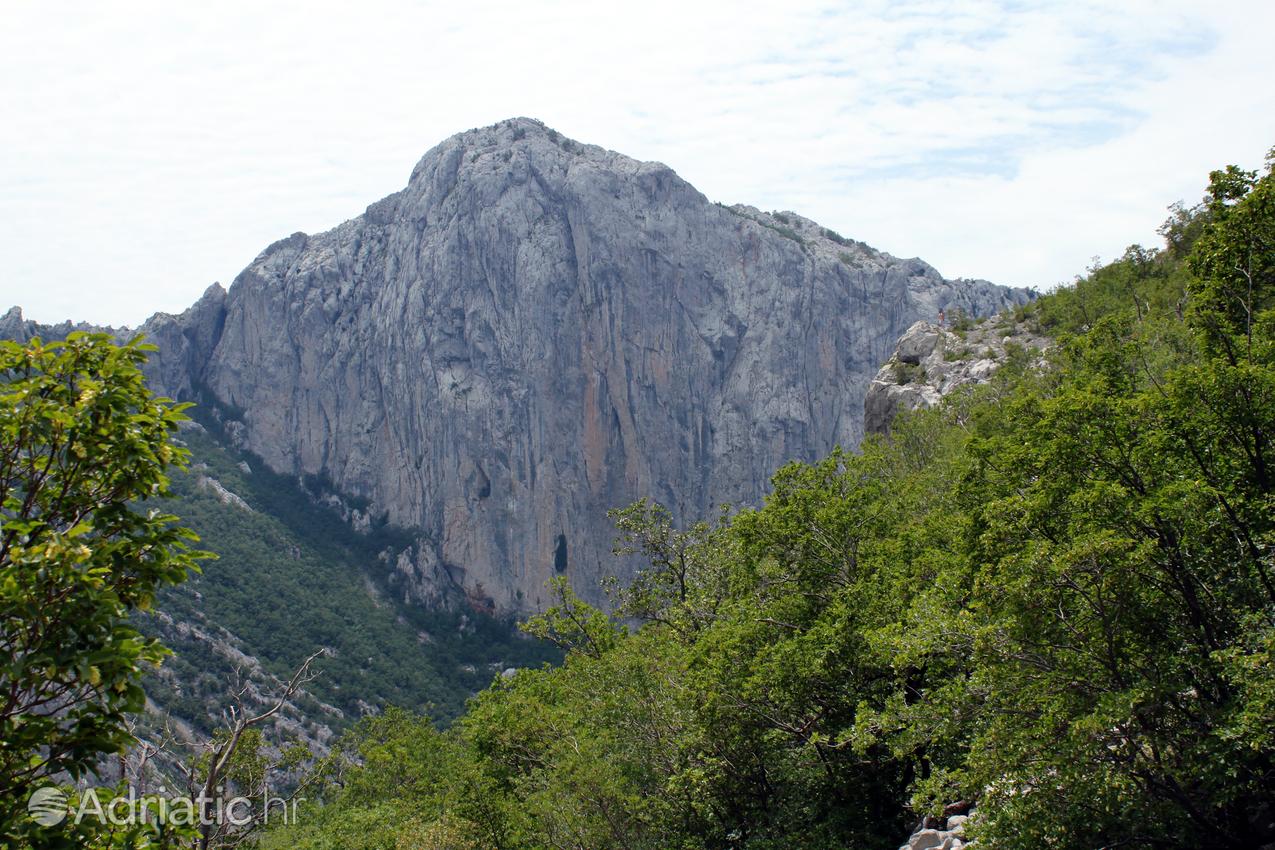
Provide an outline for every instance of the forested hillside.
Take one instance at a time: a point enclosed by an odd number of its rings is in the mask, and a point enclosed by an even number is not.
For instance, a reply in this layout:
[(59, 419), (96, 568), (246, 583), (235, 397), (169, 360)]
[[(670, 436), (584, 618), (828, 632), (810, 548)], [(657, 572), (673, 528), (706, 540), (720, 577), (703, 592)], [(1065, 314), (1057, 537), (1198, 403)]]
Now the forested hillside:
[(561, 667), (522, 671), (482, 693), (453, 728), (441, 733), (425, 718), (394, 710), (360, 723), (323, 767), (327, 785), (297, 826), (268, 833), (263, 845), (282, 848), (884, 848), (897, 846), (918, 818), (957, 800), (977, 804), (967, 830), (982, 846), (1000, 848), (1178, 847), (1253, 848), (1275, 843), (1275, 543), (1271, 435), (1275, 425), (1275, 185), (1269, 167), (1262, 177), (1233, 168), (1213, 173), (1206, 204), (1174, 212), (1161, 250), (1136, 249), (1011, 317), (1055, 338), (1044, 368), (1010, 360), (986, 386), (955, 394), (939, 409), (904, 417), (887, 439), (780, 470), (765, 505), (679, 531), (658, 506), (643, 502), (615, 515), (624, 541), (651, 563), (632, 587), (616, 590), (617, 612), (607, 617), (558, 585), (559, 605), (526, 625), (568, 650)]
[(203, 564), (201, 573), (161, 594), (156, 613), (135, 616), (142, 631), (158, 636), (176, 653), (148, 680), (147, 693), (160, 715), (169, 714), (205, 733), (217, 727), (236, 674), (257, 679), (269, 691), (269, 681), (285, 680), (313, 651), (327, 649), (319, 674), (291, 714), (310, 738), (322, 742), (366, 713), (394, 705), (426, 712), (443, 724), (462, 713), (465, 701), (507, 667), (536, 666), (559, 655), (551, 646), (519, 635), (510, 621), (467, 606), (463, 598), (452, 599), (450, 608), (429, 609), (406, 602), (393, 584), (393, 555), (412, 544), (411, 536), (383, 524), (359, 533), (295, 479), (273, 473), (256, 459), (215, 438), (216, 421), (199, 413), (210, 429), (194, 424), (180, 433), (193, 455), (191, 468), (173, 475), (173, 500), (159, 503), (200, 535), (202, 547), (218, 557)]

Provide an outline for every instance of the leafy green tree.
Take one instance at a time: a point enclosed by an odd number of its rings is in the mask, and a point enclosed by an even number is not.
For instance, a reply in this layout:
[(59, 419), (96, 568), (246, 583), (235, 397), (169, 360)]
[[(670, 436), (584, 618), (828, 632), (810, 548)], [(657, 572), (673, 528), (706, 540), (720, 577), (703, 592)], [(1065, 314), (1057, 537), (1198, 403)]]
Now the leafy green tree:
[[(922, 677), (899, 692), (875, 728), (895, 730), (895, 741), (932, 743), (965, 737), (962, 749), (923, 753), (922, 801), (980, 796), (984, 838), (997, 847), (1161, 846), (1189, 834), (1193, 847), (1257, 847), (1274, 839), (1271, 746), (1271, 639), (1275, 610), (1270, 553), (1275, 536), (1269, 468), (1269, 436), (1275, 428), (1275, 338), (1270, 305), (1270, 262), (1263, 258), (1275, 213), (1269, 200), (1273, 180), (1230, 169), (1213, 175), (1213, 204), (1191, 254), (1186, 325), (1167, 305), (1136, 297), (1157, 284), (1137, 270), (1142, 257), (1130, 256), (1093, 277), (1130, 281), (1133, 295), (1060, 346), (1048, 375), (1018, 384), (978, 414), (967, 452), (975, 464), (953, 491), (967, 524), (938, 582), (969, 591), (962, 596), (932, 591), (915, 596), (908, 627), (880, 633), (886, 648), (912, 660)], [(929, 673), (942, 665), (961, 674), (937, 679)]]
[(1211, 223), (1204, 229), (1188, 262), (1198, 281), (1193, 293), (1192, 321), (1202, 334), (1209, 351), (1224, 354), (1232, 364), (1240, 357), (1252, 355), (1251, 347), (1262, 315), (1275, 305), (1275, 176), (1275, 148), (1268, 156), (1265, 175), (1259, 179), (1257, 173), (1232, 166), (1212, 173), (1208, 201)]
[(149, 608), (158, 589), (184, 580), (201, 554), (188, 548), (195, 537), (167, 513), (137, 509), (137, 501), (165, 494), (168, 468), (185, 464), (186, 453), (171, 442), (183, 408), (148, 392), (140, 368), (148, 348), (137, 339), (118, 347), (106, 335), (75, 333), (64, 342), (0, 343), (0, 483), (3, 487), (0, 534), (0, 794), (0, 834), (25, 829), (25, 801), (33, 790), (59, 774), (76, 778), (91, 770), (104, 754), (119, 752), (131, 743), (124, 717), (143, 708), (140, 673), (166, 655), (157, 641), (144, 639), (126, 620), (130, 611)]
[(501, 680), (477, 698), (461, 724), (462, 735), (481, 766), (489, 801), (499, 800), (499, 817), (488, 822), (500, 826), (499, 847), (534, 847), (645, 848), (694, 847), (704, 828), (693, 785), (683, 782), (693, 733), (687, 726), (690, 713), (684, 682), (686, 658), (682, 647), (660, 627), (621, 638), (598, 654), (591, 647), (569, 652), (562, 668), (520, 672), (512, 680)]
[(549, 581), (548, 589), (558, 604), (539, 615), (534, 616), (521, 626), (526, 633), (555, 644), (565, 650), (599, 657), (614, 648), (621, 638), (623, 630), (602, 612), (584, 602), (574, 593), (567, 578), (560, 576)]
[[(454, 734), (440, 733), (428, 718), (391, 707), (381, 715), (364, 718), (342, 737), (329, 757), (322, 761), (310, 781), (319, 798), (299, 811), (295, 824), (276, 824), (259, 841), (263, 850), (272, 848), (340, 850), (354, 846), (368, 850), (409, 850), (413, 848), (436, 850), (483, 850), (496, 846), (483, 838), (495, 819), (480, 814), (493, 798), (487, 793), (465, 793), (475, 779), (473, 770)], [(466, 799), (473, 799), (480, 815), (466, 808)]]
[(661, 505), (642, 499), (625, 508), (608, 512), (619, 533), (613, 552), (620, 557), (640, 555), (647, 563), (626, 586), (621, 587), (612, 579), (606, 582), (617, 616), (636, 618), (644, 622), (665, 624), (682, 638), (689, 638), (712, 622), (727, 595), (731, 539), (721, 531), (726, 526), (729, 513), (725, 508), (717, 526), (701, 520), (685, 530), (675, 529), (670, 511)]

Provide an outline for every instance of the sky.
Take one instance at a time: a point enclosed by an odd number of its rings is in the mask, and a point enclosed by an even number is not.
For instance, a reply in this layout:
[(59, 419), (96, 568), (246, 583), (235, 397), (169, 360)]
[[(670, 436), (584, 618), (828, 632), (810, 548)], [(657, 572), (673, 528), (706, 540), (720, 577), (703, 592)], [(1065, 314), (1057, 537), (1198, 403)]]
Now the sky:
[(1068, 2), (900, 0), (896, 2), (601, 2), (261, 2), (173, 3), (4, 1), (0, 34), (0, 310), (19, 304), (28, 318), (135, 326), (155, 311), (181, 312), (214, 280), (227, 284), (268, 244), (295, 231), (321, 232), (361, 213), (368, 204), (401, 188), (424, 151), (456, 132), (521, 115), (540, 119), (569, 137), (670, 166), (712, 200), (795, 212), (897, 256), (924, 258), (948, 277), (976, 277), (1048, 290), (1136, 243), (1152, 245), (1170, 202), (1198, 202), (1211, 169), (1230, 163), (1257, 170), (1275, 141), (1275, 4), (1267, 0)]

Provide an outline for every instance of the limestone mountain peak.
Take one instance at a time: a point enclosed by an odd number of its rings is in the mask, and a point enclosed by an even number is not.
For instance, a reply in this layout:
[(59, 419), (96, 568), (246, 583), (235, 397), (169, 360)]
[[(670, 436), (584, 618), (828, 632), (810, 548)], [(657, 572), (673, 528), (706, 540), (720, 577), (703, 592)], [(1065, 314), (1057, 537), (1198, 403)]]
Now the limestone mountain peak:
[(364, 516), (412, 530), (421, 542), (412, 562), (394, 568), (426, 600), (440, 575), (505, 610), (543, 607), (547, 579), (565, 573), (587, 599), (600, 599), (599, 578), (630, 568), (613, 557), (607, 510), (649, 496), (686, 519), (707, 516), (720, 503), (756, 503), (779, 465), (858, 443), (863, 433), (863, 398), (869, 382), (904, 328), (945, 308), (982, 316), (1031, 296), (982, 281), (948, 281), (922, 260), (897, 259), (795, 214), (712, 203), (670, 168), (571, 140), (531, 118), (515, 118), (452, 136), (425, 153), (402, 190), (370, 205), (363, 214), (319, 234), (295, 233), (268, 246), (225, 289), (215, 286), (181, 316), (157, 315), (143, 328), (161, 348), (147, 369), (158, 391), (223, 411), (228, 435), (276, 472), (324, 480), (337, 493), (367, 506)]

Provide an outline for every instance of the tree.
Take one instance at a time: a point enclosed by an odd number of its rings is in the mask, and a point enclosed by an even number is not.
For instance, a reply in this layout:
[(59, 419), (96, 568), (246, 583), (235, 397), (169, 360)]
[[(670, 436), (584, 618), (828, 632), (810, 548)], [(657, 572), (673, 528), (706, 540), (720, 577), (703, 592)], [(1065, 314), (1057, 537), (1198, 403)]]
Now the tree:
[[(249, 683), (238, 683), (232, 692), (233, 704), (226, 713), (226, 727), (212, 739), (204, 743), (202, 755), (190, 765), (180, 765), (186, 782), (187, 798), (193, 801), (201, 817), (197, 839), (190, 845), (195, 850), (234, 847), (246, 842), (271, 816), (269, 780), (276, 774), (297, 766), (311, 755), (304, 746), (287, 748), (277, 764), (266, 758), (261, 726), (280, 712), (288, 702), (316, 675), (310, 667), (316, 659), (328, 653), (322, 649), (311, 653), (265, 708), (253, 709), (247, 704), (254, 687)], [(233, 823), (214, 817), (215, 805), (225, 799), (227, 784), (233, 784), (242, 797), (258, 797), (260, 808), (254, 806), (242, 822)], [(287, 797), (278, 799), (286, 818), (287, 805), (295, 799), (300, 786), (296, 786)]]
[[(1274, 181), (1232, 168), (1213, 173), (1212, 203), (1191, 255), (1185, 323), (1167, 301), (1139, 297), (1160, 286), (1133, 253), (1077, 286), (1079, 300), (1095, 290), (1115, 308), (1087, 315), (1085, 332), (1061, 341), (1041, 381), (1021, 384), (977, 419), (968, 452), (975, 465), (955, 489), (969, 529), (952, 547), (951, 568), (913, 604), (916, 626), (895, 640), (896, 656), (918, 644), (925, 677), (911, 699), (901, 691), (889, 720), (915, 738), (952, 739), (944, 717), (969, 717), (957, 734), (969, 743), (950, 760), (925, 764), (933, 803), (956, 794), (980, 796), (981, 842), (998, 847), (1168, 846), (1188, 834), (1193, 847), (1262, 847), (1275, 840), (1273, 778), (1275, 584), (1270, 435), (1275, 430)], [(966, 665), (960, 676), (935, 677), (928, 671), (945, 660)], [(1122, 308), (1113, 297), (1112, 281), (1131, 284)], [(971, 589), (942, 603), (946, 587)]]
[(606, 582), (607, 591), (615, 605), (615, 613), (622, 617), (632, 617), (644, 622), (665, 624), (684, 639), (690, 639), (713, 620), (726, 595), (726, 556), (730, 541), (720, 532), (728, 523), (729, 509), (724, 507), (717, 526), (701, 521), (684, 530), (675, 529), (671, 513), (662, 505), (643, 499), (626, 507), (608, 512), (619, 533), (612, 552), (620, 557), (640, 554), (648, 563), (622, 588), (612, 576)]
[(465, 790), (475, 779), (475, 770), (453, 734), (440, 733), (428, 718), (391, 706), (382, 714), (365, 716), (336, 742), (329, 756), (318, 761), (305, 789), (311, 800), (293, 824), (275, 823), (259, 839), (258, 846), (264, 849), (306, 850), (339, 847), (356, 847), (378, 850), (425, 848), (432, 850), (485, 850), (508, 845), (481, 837), (499, 821), (488, 812), (471, 813), (464, 802), (469, 795), (479, 807), (494, 801), (487, 788), (470, 796)]
[(561, 576), (553, 585), (558, 604), (526, 626), (567, 650), (563, 665), (499, 678), (470, 704), (448, 759), (412, 755), (430, 736), (387, 714), (377, 737), (395, 745), (384, 755), (365, 749), (328, 818), (299, 845), (282, 832), (276, 846), (330, 846), (736, 850), (821, 850), (894, 846), (916, 816), (977, 805), (968, 827), (979, 845), (1000, 848), (1191, 847), (1225, 850), (1275, 846), (1275, 521), (1270, 435), (1275, 432), (1275, 179), (1230, 169), (1215, 173), (1210, 207), (1177, 215), (1164, 252), (1135, 248), (1025, 312), (1057, 335), (1045, 365), (1013, 355), (987, 385), (955, 393), (938, 409), (911, 412), (886, 439), (779, 470), (764, 506), (680, 531), (665, 508), (645, 501), (613, 513), (621, 534), (617, 554), (645, 556), (649, 565), (627, 589), (615, 591), (616, 616), (642, 621), (632, 629), (578, 599)]
[(1199, 280), (1193, 291), (1192, 319), (1209, 353), (1221, 354), (1234, 364), (1240, 356), (1253, 357), (1252, 345), (1260, 315), (1275, 304), (1275, 154), (1275, 148), (1268, 155), (1265, 175), (1259, 178), (1257, 173), (1232, 166), (1212, 172), (1208, 200), (1210, 220), (1195, 246), (1188, 264)]
[(189, 548), (197, 538), (171, 515), (138, 504), (167, 493), (166, 469), (185, 466), (188, 454), (171, 440), (186, 406), (151, 395), (140, 368), (149, 349), (139, 338), (118, 346), (105, 334), (72, 333), (64, 342), (0, 343), (0, 484), (4, 485), (0, 520), (0, 774), (0, 834), (26, 827), (25, 803), (30, 793), (53, 776), (84, 776), (106, 754), (119, 752), (132, 743), (125, 716), (144, 707), (139, 679), (146, 665), (159, 663), (167, 652), (157, 641), (146, 639), (126, 621), (130, 612), (149, 608), (159, 588), (183, 581), (205, 554)]

